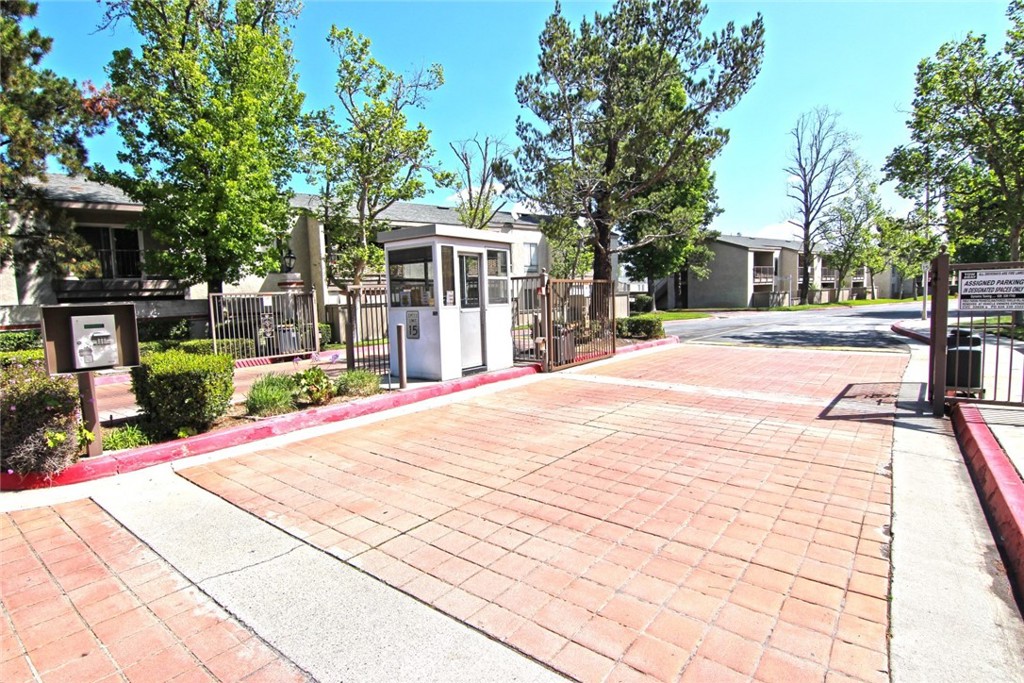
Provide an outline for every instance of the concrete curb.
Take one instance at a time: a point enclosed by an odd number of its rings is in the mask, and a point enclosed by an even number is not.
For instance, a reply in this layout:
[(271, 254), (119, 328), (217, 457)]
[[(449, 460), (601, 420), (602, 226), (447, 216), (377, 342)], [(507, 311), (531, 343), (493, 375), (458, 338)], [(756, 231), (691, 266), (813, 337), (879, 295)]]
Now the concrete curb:
[(998, 538), (1008, 561), (1010, 580), (1019, 595), (1024, 595), (1024, 484), (1007, 455), (991, 431), (978, 408), (972, 404), (956, 403), (952, 410), (951, 419), (962, 450), (985, 507), (991, 518)]
[(926, 344), (930, 343), (930, 336), (904, 327), (897, 323), (892, 324), (890, 329), (895, 333), (915, 340)]
[[(203, 454), (307, 428), (358, 417), (497, 382), (523, 377), (540, 371), (539, 365), (529, 365), (467, 377), (399, 392), (357, 400), (349, 403), (305, 410), (256, 421), (252, 424), (81, 460), (51, 478), (35, 474), (22, 475), (0, 472), (0, 490), (7, 491), (33, 489), (74, 484), (133, 471), (190, 456)], [(679, 338), (672, 336), (667, 338), (634, 344), (617, 349), (616, 355), (677, 343)]]

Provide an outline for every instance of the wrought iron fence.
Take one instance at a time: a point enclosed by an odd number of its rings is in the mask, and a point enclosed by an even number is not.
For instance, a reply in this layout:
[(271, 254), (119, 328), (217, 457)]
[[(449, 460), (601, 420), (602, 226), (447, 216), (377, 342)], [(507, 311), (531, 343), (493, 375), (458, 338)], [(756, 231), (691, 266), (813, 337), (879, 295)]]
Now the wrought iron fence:
[[(930, 387), (933, 410), (937, 415), (942, 413), (945, 403), (961, 401), (1024, 405), (1024, 320), (1024, 263), (949, 264), (947, 254), (942, 254), (932, 263), (933, 293), (930, 335), (931, 375)], [(958, 280), (985, 282), (985, 286), (961, 286), (958, 300), (949, 299), (950, 284), (957, 284)], [(950, 309), (950, 301), (957, 303)]]
[(541, 289), (543, 281), (541, 276), (511, 277), (512, 291), (512, 322), (513, 356), (514, 361), (541, 361), (539, 340), (547, 338), (543, 325), (543, 314)]
[(230, 353), (235, 359), (289, 357), (313, 353), (318, 349), (319, 331), (318, 333), (315, 294), (302, 292), (263, 292), (259, 293), (214, 293), (209, 295), (211, 331), (215, 353)]
[(345, 323), (346, 363), (349, 370), (362, 369), (381, 375), (390, 376), (390, 358), (388, 332), (387, 287), (379, 284), (362, 284), (347, 287), (347, 300), (344, 317)]
[(548, 329), (547, 346), (547, 369), (557, 369), (610, 357), (615, 354), (615, 329), (613, 309), (613, 288), (611, 282), (599, 280), (549, 280), (546, 293)]

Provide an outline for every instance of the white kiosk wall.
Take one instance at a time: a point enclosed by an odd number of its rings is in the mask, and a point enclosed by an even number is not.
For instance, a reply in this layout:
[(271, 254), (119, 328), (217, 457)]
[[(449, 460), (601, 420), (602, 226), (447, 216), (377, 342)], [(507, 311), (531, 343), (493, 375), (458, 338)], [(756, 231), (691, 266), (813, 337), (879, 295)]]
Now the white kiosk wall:
[[(389, 295), (388, 311), (389, 339), (396, 340), (398, 324), (406, 324), (407, 375), (412, 378), (439, 380), (453, 379), (478, 371), (512, 367), (511, 304), (509, 297), (510, 238), (504, 235), (455, 226), (426, 225), (381, 233), (376, 237), (385, 246)], [(392, 374), (397, 374), (397, 346), (392, 340), (391, 353)]]

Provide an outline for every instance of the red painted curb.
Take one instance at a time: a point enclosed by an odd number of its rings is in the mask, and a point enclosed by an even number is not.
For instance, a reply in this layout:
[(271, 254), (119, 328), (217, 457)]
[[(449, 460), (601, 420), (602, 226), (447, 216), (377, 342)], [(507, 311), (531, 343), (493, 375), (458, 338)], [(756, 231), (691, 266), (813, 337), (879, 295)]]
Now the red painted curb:
[(891, 330), (895, 333), (915, 340), (926, 344), (930, 343), (930, 336), (904, 327), (897, 323), (891, 324)]
[(627, 353), (655, 347), (676, 344), (680, 341), (677, 336), (668, 336), (661, 339), (652, 340), (633, 344), (622, 347), (616, 349), (616, 355), (623, 353)]
[(976, 406), (969, 404), (956, 403), (953, 408), (951, 415), (953, 425), (973, 478), (982, 497), (982, 502), (993, 522), (995, 532), (1007, 558), (1010, 579), (1019, 595), (1024, 595), (1024, 482), (993, 434)]
[(22, 490), (67, 485), (133, 471), (189, 456), (202, 454), (306, 428), (358, 417), (409, 404), (539, 372), (539, 366), (528, 365), (468, 377), (398, 392), (356, 400), (350, 403), (311, 409), (257, 421), (252, 424), (116, 453), (81, 460), (53, 477), (31, 474), (25, 476), (0, 472), (0, 490)]

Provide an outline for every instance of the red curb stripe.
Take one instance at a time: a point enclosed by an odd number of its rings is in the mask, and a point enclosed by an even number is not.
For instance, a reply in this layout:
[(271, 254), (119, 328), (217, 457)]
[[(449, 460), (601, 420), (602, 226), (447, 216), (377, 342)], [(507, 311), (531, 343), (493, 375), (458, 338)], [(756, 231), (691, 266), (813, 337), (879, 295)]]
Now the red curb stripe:
[(987, 424), (979, 409), (975, 405), (958, 403), (953, 406), (951, 417), (955, 431), (975, 482), (982, 495), (982, 502), (994, 523), (996, 533), (999, 538), (1009, 564), (1008, 572), (1018, 595), (1024, 595), (1024, 482)]
[(225, 430), (195, 436), (113, 454), (84, 459), (51, 478), (36, 474), (23, 475), (0, 473), (0, 490), (22, 490), (67, 485), (133, 471), (193, 455), (203, 454), (298, 430), (367, 415), (385, 410), (498, 382), (538, 373), (539, 369), (535, 364), (511, 368), (491, 373), (481, 374), (385, 395), (356, 400), (350, 403), (311, 409), (279, 416)]
[(895, 333), (915, 340), (926, 344), (930, 343), (930, 336), (904, 327), (896, 323), (892, 324), (890, 329)]

